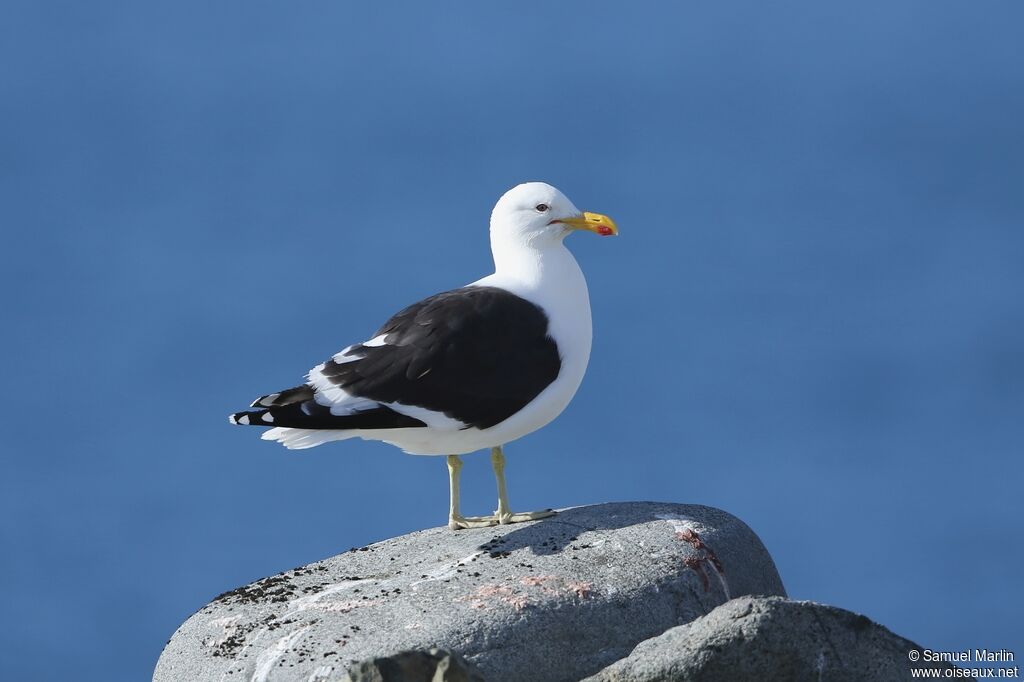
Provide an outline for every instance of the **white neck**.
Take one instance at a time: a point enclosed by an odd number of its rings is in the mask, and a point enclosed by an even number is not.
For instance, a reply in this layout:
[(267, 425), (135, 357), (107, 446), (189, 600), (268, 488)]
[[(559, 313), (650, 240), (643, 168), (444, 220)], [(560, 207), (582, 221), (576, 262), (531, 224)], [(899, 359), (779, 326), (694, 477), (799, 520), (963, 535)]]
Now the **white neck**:
[(582, 279), (582, 274), (577, 263), (561, 239), (545, 239), (526, 242), (515, 239), (503, 239), (501, 235), (492, 233), (491, 247), (495, 268), (495, 276), (504, 281), (517, 284), (517, 289), (533, 290), (540, 287), (546, 287), (567, 277)]

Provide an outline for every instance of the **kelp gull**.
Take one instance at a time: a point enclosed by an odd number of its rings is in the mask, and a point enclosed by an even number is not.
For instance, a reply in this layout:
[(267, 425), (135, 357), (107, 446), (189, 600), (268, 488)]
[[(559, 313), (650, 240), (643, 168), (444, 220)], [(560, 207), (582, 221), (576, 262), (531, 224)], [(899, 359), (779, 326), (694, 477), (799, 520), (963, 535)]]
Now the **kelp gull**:
[[(446, 455), (450, 480), (449, 526), (453, 529), (511, 523), (547, 517), (552, 511), (511, 513), (505, 485), (503, 445), (545, 426), (563, 411), (579, 387), (588, 363), (593, 338), (587, 285), (580, 268), (562, 240), (573, 231), (586, 230), (605, 236), (619, 234), (614, 221), (603, 215), (579, 211), (559, 190), (545, 183), (531, 182), (512, 188), (498, 200), (490, 219), (490, 239), (496, 272), (467, 286), (425, 298), (394, 315), (367, 341), (351, 345), (308, 372), (306, 384), (257, 398), (250, 406), (257, 409), (230, 415), (232, 424), (273, 427), (261, 436), (295, 450), (354, 437), (388, 442), (411, 454)], [(498, 508), (493, 516), (463, 517), (459, 510), (460, 455), (489, 447), (498, 487)]]

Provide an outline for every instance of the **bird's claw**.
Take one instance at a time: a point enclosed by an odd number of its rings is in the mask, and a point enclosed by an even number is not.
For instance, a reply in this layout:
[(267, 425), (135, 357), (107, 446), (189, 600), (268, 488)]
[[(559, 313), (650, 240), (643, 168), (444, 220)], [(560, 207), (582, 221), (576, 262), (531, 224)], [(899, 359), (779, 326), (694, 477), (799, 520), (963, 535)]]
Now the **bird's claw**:
[(481, 517), (472, 517), (454, 516), (449, 519), (448, 527), (453, 530), (490, 527), (498, 524), (499, 522), (496, 517), (487, 516)]
[(500, 513), (496, 512), (496, 516), (499, 524), (503, 525), (536, 520), (547, 518), (554, 516), (556, 512), (550, 509), (538, 511), (513, 513), (509, 512)]
[(550, 509), (540, 511), (516, 513), (496, 511), (494, 515), (474, 517), (450, 517), (448, 525), (451, 530), (491, 527), (497, 525), (505, 525), (547, 518), (556, 515), (555, 511)]

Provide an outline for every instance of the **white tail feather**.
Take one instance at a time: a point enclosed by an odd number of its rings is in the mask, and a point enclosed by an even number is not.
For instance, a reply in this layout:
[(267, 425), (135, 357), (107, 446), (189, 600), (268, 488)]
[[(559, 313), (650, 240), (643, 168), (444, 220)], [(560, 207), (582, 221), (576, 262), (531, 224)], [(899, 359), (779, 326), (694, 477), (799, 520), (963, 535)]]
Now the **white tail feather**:
[(277, 427), (268, 430), (261, 434), (261, 439), (279, 442), (289, 449), (305, 449), (313, 447), (329, 442), (351, 438), (357, 435), (353, 430), (321, 430), (281, 427)]

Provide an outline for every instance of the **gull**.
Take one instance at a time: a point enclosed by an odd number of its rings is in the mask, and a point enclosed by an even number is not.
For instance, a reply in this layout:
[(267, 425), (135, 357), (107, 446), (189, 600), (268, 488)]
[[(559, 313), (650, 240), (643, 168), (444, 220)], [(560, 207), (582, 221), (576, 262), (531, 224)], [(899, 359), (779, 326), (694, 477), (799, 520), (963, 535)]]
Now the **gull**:
[[(356, 437), (393, 444), (409, 454), (446, 456), (450, 483), (449, 527), (454, 530), (535, 520), (554, 515), (551, 510), (513, 513), (507, 493), (503, 446), (547, 425), (565, 409), (579, 388), (588, 364), (592, 341), (592, 323), (587, 284), (581, 269), (563, 241), (577, 230), (608, 236), (619, 234), (615, 222), (605, 215), (580, 211), (560, 190), (543, 182), (530, 182), (513, 187), (499, 199), (490, 217), (490, 240), (495, 272), (466, 286), (430, 296), (394, 314), (370, 339), (348, 346), (311, 370), (304, 384), (265, 395), (252, 402), (251, 409), (230, 415), (232, 424), (272, 427), (261, 436), (295, 450)], [(494, 515), (471, 517), (461, 515), (459, 481), (463, 454), (489, 448), (497, 485), (498, 505)]]

